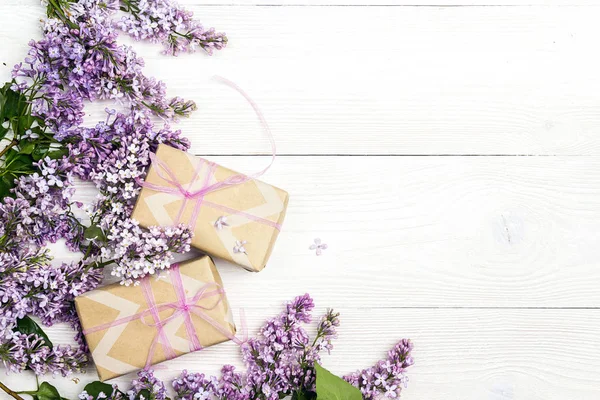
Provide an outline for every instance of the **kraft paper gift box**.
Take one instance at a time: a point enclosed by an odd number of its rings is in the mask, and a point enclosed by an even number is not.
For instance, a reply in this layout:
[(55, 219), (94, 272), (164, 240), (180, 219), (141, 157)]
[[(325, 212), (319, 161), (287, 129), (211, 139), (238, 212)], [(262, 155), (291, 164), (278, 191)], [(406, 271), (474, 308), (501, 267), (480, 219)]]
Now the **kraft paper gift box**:
[(278, 235), (285, 216), (288, 200), (288, 193), (280, 189), (169, 146), (160, 144), (152, 162), (132, 215), (143, 227), (158, 226), (171, 226), (181, 223), (189, 224), (194, 234), (192, 246), (208, 254), (231, 261), (251, 271), (260, 271), (265, 267)]
[(237, 342), (231, 311), (224, 293), (221, 279), (212, 261), (207, 255), (198, 259), (175, 264), (168, 270), (163, 271), (157, 276), (147, 276), (136, 286), (123, 286), (117, 283), (88, 292), (75, 299), (76, 308), (85, 337), (101, 380), (105, 381), (193, 351), (232, 339)]

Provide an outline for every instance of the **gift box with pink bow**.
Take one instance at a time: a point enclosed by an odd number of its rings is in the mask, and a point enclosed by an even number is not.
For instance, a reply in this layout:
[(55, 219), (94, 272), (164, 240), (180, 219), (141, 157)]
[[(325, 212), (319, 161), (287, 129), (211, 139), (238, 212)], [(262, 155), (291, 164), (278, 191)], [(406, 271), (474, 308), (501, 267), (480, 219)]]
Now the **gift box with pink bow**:
[(158, 276), (148, 276), (135, 286), (123, 286), (117, 283), (88, 292), (75, 299), (76, 309), (99, 376), (102, 381), (150, 366), (175, 357), (229, 340), (241, 343), (235, 336), (236, 330), (220, 277), (213, 262), (207, 255), (197, 259), (173, 265)]
[(253, 271), (259, 271), (264, 268), (269, 258), (285, 217), (288, 200), (288, 193), (258, 180), (253, 177), (235, 172), (204, 159), (165, 145), (159, 145), (157, 152), (153, 155), (148, 173), (144, 182), (140, 182), (142, 188), (132, 215), (143, 227), (158, 226), (170, 226), (182, 223), (188, 224), (194, 233), (192, 246), (210, 255), (226, 259)]

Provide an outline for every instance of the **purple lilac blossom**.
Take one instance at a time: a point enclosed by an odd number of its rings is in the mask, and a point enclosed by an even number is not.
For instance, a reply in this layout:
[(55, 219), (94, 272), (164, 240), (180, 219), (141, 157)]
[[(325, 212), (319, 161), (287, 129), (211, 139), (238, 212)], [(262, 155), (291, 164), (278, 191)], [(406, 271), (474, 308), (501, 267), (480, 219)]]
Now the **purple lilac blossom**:
[[(337, 336), (336, 330), (339, 325), (339, 313), (329, 310), (320, 320), (317, 326), (317, 334), (311, 343), (301, 323), (309, 323), (314, 305), (309, 295), (302, 295), (286, 305), (286, 310), (274, 318), (267, 320), (256, 337), (249, 340), (242, 347), (242, 354), (246, 372), (238, 371), (232, 365), (226, 365), (222, 368), (220, 377), (210, 376), (185, 370), (171, 382), (172, 388), (175, 393), (174, 400), (206, 400), (210, 399), (227, 400), (277, 400), (297, 392), (315, 391), (314, 362), (320, 361), (319, 352), (324, 349), (331, 350), (331, 340)], [(404, 370), (414, 363), (411, 355), (412, 343), (406, 339), (401, 341), (388, 353), (388, 357), (372, 367), (345, 377), (347, 381), (361, 389), (365, 399), (384, 398), (399, 398), (401, 389), (407, 382)], [(164, 400), (167, 395), (164, 384), (155, 378), (151, 370), (140, 371), (127, 394), (129, 398), (136, 398), (142, 390), (147, 390), (151, 399)], [(115, 390), (109, 400), (121, 400), (123, 391)], [(85, 392), (78, 397), (82, 400), (95, 400)]]
[(90, 220), (96, 222), (106, 235), (106, 241), (99, 249), (99, 257), (103, 260), (113, 260), (116, 265), (112, 270), (112, 275), (119, 277), (122, 284), (129, 285), (143, 277), (169, 267), (173, 259), (173, 253), (184, 253), (189, 251), (192, 237), (190, 229), (182, 224), (172, 227), (152, 227), (147, 230), (141, 228), (136, 221), (129, 218), (140, 190), (137, 181), (145, 177), (146, 169), (150, 161), (150, 153), (155, 151), (159, 143), (165, 143), (185, 151), (189, 146), (187, 139), (181, 137), (179, 131), (171, 131), (168, 125), (156, 133), (148, 114), (144, 112), (137, 112), (129, 115), (117, 114), (112, 122), (103, 126), (104, 134), (114, 140), (119, 141), (119, 145), (98, 161), (90, 176), (100, 192), (95, 206), (90, 212)]
[[(13, 190), (13, 198), (7, 197), (0, 203), (0, 359), (9, 371), (18, 372), (28, 368), (40, 375), (49, 372), (64, 375), (81, 369), (88, 360), (88, 351), (73, 305), (73, 297), (99, 286), (104, 265), (116, 264), (115, 273), (125, 283), (166, 266), (172, 258), (172, 253), (189, 251), (190, 231), (184, 227), (142, 229), (128, 217), (139, 189), (135, 179), (142, 178), (149, 161), (149, 155), (160, 142), (185, 150), (190, 142), (168, 126), (167, 121), (187, 116), (196, 108), (195, 103), (176, 97), (168, 100), (164, 83), (142, 74), (143, 62), (130, 47), (117, 45), (117, 32), (111, 18), (119, 8), (119, 1), (81, 0), (76, 2), (55, 2), (69, 11), (54, 9), (43, 25), (43, 39), (30, 42), (29, 53), (23, 62), (14, 67), (13, 76), (17, 81), (10, 89), (26, 93), (31, 100), (31, 113), (40, 120), (36, 129), (22, 134), (22, 140), (37, 140), (46, 127), (55, 147), (63, 146), (68, 153), (60, 159), (43, 158), (36, 165), (38, 172), (19, 177)], [(50, 347), (37, 335), (14, 332), (18, 319), (35, 315), (47, 326), (62, 322), (70, 324), (76, 332), (76, 348), (58, 345)], [(73, 201), (73, 178), (93, 181), (100, 191), (99, 200), (89, 208), (94, 227), (102, 233), (86, 237), (86, 228), (73, 214), (72, 209), (83, 205)], [(84, 100), (113, 100), (126, 107), (123, 115), (107, 109), (108, 119), (91, 128), (83, 126)], [(63, 238), (71, 250), (85, 253), (81, 261), (56, 265), (43, 245)], [(160, 116), (165, 122), (164, 127), (155, 129), (151, 114)], [(146, 263), (139, 261), (148, 258), (154, 262)]]
[(278, 399), (299, 390), (314, 390), (314, 363), (320, 360), (319, 351), (327, 347), (322, 343), (328, 343), (331, 349), (331, 341), (336, 335), (336, 328), (339, 324), (339, 314), (329, 310), (318, 325), (316, 338), (311, 342), (308, 334), (301, 324), (310, 322), (314, 304), (311, 297), (307, 294), (298, 297), (286, 305), (286, 310), (276, 317), (266, 321), (256, 337), (248, 340), (242, 347), (242, 358), (246, 368), (246, 373), (237, 372), (232, 365), (223, 366), (220, 379), (186, 372), (172, 383), (176, 393), (176, 399), (187, 400), (207, 398), (211, 394), (218, 399), (248, 400), (253, 399)]
[(122, 0), (123, 8), (130, 13), (122, 17), (117, 26), (136, 40), (147, 40), (157, 43), (161, 43), (165, 46), (164, 54), (177, 55), (181, 52), (194, 52), (198, 47), (204, 50), (210, 55), (216, 50), (220, 50), (226, 46), (227, 38), (224, 33), (218, 33), (212, 28), (206, 29), (198, 22), (193, 19), (193, 14), (179, 7), (175, 2), (168, 0)]
[(112, 100), (133, 109), (147, 109), (159, 116), (170, 119), (188, 115), (197, 108), (194, 103), (177, 97), (169, 100), (166, 96), (166, 88), (163, 82), (144, 75), (142, 69), (144, 63), (130, 47), (117, 44), (117, 31), (111, 18), (118, 8), (118, 3), (98, 0), (81, 0), (77, 3), (69, 3), (69, 25), (59, 19), (53, 18), (46, 20), (43, 27), (44, 39), (37, 41), (31, 41), (28, 55), (23, 62), (16, 65), (13, 70), (13, 77), (20, 80), (19, 86), (22, 90), (33, 87), (38, 93), (33, 102), (32, 114), (42, 117), (57, 139), (62, 140), (80, 133), (77, 128), (83, 123), (83, 100)]
[(381, 360), (371, 367), (351, 374), (344, 377), (344, 379), (361, 390), (364, 399), (368, 400), (377, 398), (381, 395), (386, 398), (396, 398), (400, 396), (403, 387), (407, 385), (408, 379), (405, 373), (406, 368), (410, 367), (414, 362), (411, 353), (413, 346), (412, 342), (408, 339), (404, 339), (399, 342), (389, 351), (387, 359)]

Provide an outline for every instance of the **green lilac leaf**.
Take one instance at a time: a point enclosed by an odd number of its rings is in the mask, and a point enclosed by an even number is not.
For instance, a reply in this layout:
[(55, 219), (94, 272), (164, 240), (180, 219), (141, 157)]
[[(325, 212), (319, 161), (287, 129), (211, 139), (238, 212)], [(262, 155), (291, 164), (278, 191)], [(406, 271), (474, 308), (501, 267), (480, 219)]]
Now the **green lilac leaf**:
[(17, 132), (22, 135), (26, 131), (30, 129), (34, 121), (33, 117), (29, 115), (24, 115), (19, 117), (18, 121), (18, 125)]
[(9, 131), (9, 129), (3, 126), (1, 121), (0, 124), (0, 140), (2, 140), (6, 135)]
[(147, 389), (142, 389), (137, 395), (135, 398), (135, 400), (151, 400), (151, 394), (149, 390)]
[[(16, 176), (33, 172), (37, 169), (33, 166), (34, 159), (31, 155), (27, 154), (21, 154), (15, 151), (13, 153), (11, 152), (7, 157), (5, 164), (8, 172)], [(33, 152), (35, 153), (35, 149)]]
[(102, 393), (104, 394), (106, 398), (110, 398), (114, 390), (113, 386), (99, 381), (95, 381), (85, 386), (84, 390), (88, 393), (87, 394), (95, 399), (98, 399), (99, 394)]
[(362, 400), (362, 396), (361, 391), (341, 378), (333, 374), (315, 362), (316, 380), (316, 386), (317, 400)]
[(22, 154), (31, 154), (35, 148), (35, 143), (31, 142), (27, 142), (21, 147), (19, 152)]
[(52, 159), (58, 159), (68, 154), (68, 149), (66, 148), (60, 148), (55, 150), (54, 150), (47, 153), (48, 157)]
[(308, 391), (302, 390), (303, 391), (298, 391), (294, 392), (292, 396), (292, 400), (312, 400), (316, 399), (316, 393)]
[(37, 391), (30, 394), (36, 399), (39, 400), (63, 400), (56, 388), (47, 382), (42, 382)]
[(49, 145), (47, 144), (39, 144), (32, 153), (33, 160), (38, 161), (44, 158), (48, 153), (49, 149)]
[(0, 201), (6, 197), (6, 196), (10, 196), (12, 197), (15, 195), (9, 191), (11, 189), (15, 186), (13, 177), (7, 176), (3, 176), (1, 177), (0, 178)]
[(101, 228), (95, 225), (93, 225), (85, 229), (84, 234), (85, 239), (91, 240), (94, 239), (104, 240), (105, 238), (104, 234)]
[[(25, 110), (28, 105), (27, 98), (23, 95), (8, 88), (5, 92), (5, 100), (3, 105), (1, 114), (3, 118), (2, 121), (5, 119), (10, 119), (23, 115)], [(8, 84), (10, 88), (10, 84)]]
[(17, 325), (14, 330), (21, 333), (26, 334), (35, 334), (44, 339), (44, 345), (51, 348), (54, 346), (46, 334), (43, 330), (34, 320), (27, 316), (17, 320)]

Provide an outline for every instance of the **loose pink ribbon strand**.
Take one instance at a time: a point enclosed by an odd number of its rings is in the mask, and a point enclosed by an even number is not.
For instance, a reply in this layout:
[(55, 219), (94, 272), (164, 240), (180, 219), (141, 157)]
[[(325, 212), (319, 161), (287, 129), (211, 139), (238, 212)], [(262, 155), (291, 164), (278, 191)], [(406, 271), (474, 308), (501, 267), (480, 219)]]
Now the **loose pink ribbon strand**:
[(158, 176), (171, 186), (164, 186), (144, 181), (138, 180), (138, 185), (156, 191), (181, 196), (184, 200), (174, 222), (178, 224), (189, 200), (196, 200), (190, 220), (190, 227), (194, 229), (202, 205), (223, 210), (275, 228), (281, 231), (281, 225), (273, 221), (211, 202), (203, 199), (205, 195), (258, 178), (268, 171), (276, 159), (276, 145), (270, 128), (257, 104), (239, 86), (225, 78), (218, 76), (213, 76), (216, 80), (226, 84), (237, 91), (247, 100), (254, 110), (270, 142), (272, 155), (270, 163), (262, 170), (251, 175), (245, 175), (241, 174), (230, 177), (220, 182), (209, 184), (209, 180), (217, 166), (213, 163), (200, 159), (195, 169), (192, 181), (189, 184), (189, 188), (196, 181), (204, 164), (208, 165), (209, 169), (206, 175), (202, 188), (195, 191), (191, 191), (183, 186), (179, 181), (176, 175), (168, 166), (154, 154), (150, 154), (151, 163), (154, 167)]
[[(157, 332), (150, 346), (145, 366), (146, 370), (150, 367), (159, 341), (162, 345), (166, 360), (171, 359), (177, 356), (169, 340), (164, 328), (169, 322), (182, 315), (190, 343), (190, 351), (202, 350), (202, 347), (192, 320), (192, 313), (205, 321), (226, 337), (240, 346), (247, 341), (247, 335), (245, 318), (243, 314), (241, 320), (242, 325), (241, 329), (245, 339), (239, 339), (206, 313), (216, 307), (223, 301), (225, 293), (221, 286), (214, 282), (205, 284), (191, 297), (186, 297), (178, 264), (174, 264), (169, 271), (169, 275), (177, 296), (178, 301), (156, 304), (149, 280), (151, 276), (147, 276), (140, 281), (148, 308), (142, 312), (107, 323), (83, 330), (84, 335), (101, 331), (139, 319), (145, 325), (156, 328)], [(200, 300), (216, 295), (220, 296), (214, 305), (207, 307), (197, 304)], [(164, 319), (160, 319), (159, 312), (170, 308), (175, 310), (172, 315)], [(144, 320), (148, 315), (152, 316), (154, 323), (149, 323)], [(211, 287), (217, 288), (209, 291)]]

